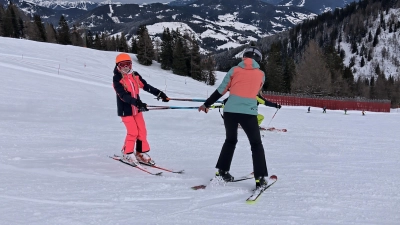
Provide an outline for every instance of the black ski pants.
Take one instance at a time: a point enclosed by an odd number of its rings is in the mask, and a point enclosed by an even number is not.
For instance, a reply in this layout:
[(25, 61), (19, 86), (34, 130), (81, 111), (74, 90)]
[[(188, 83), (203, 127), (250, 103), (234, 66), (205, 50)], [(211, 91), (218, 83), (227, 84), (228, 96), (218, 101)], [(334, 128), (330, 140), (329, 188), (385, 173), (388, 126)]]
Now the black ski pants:
[(224, 122), (226, 133), (226, 138), (224, 143), (217, 163), (216, 168), (225, 171), (229, 171), (236, 146), (238, 139), (237, 140), (238, 132), (238, 124), (240, 124), (247, 136), (249, 140), (251, 147), (253, 164), (253, 168), (255, 179), (263, 176), (268, 177), (267, 165), (266, 164), (264, 149), (262, 144), (260, 132), (256, 115), (243, 114), (239, 113), (234, 113), (224, 112)]

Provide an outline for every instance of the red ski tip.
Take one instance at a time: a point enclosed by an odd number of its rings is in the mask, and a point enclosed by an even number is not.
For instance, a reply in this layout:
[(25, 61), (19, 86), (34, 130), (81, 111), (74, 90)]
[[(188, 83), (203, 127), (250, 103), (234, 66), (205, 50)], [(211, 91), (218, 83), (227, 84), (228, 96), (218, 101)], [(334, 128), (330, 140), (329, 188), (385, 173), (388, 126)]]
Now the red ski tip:
[(277, 180), (277, 176), (275, 175), (271, 175), (270, 178), (271, 179)]

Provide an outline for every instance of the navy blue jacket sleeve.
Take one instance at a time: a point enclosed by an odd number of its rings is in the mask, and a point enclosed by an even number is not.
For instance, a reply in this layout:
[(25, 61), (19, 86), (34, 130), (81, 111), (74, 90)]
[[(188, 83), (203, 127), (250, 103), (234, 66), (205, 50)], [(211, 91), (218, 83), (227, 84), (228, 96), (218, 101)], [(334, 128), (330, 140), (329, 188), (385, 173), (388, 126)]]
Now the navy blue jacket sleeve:
[(143, 86), (143, 90), (152, 94), (156, 96), (158, 96), (161, 92), (160, 90), (152, 86), (146, 82), (139, 73), (135, 71), (134, 74), (134, 75), (138, 76), (140, 81), (142, 82)]

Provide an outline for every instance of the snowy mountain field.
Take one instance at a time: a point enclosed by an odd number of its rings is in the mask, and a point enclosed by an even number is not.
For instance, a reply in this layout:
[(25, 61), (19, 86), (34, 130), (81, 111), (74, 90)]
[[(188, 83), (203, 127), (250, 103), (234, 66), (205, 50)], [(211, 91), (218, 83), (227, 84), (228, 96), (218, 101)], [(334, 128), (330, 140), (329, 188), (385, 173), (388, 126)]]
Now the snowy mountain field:
[[(400, 222), (400, 194), (399, 113), (395, 110), (390, 113), (381, 113), (350, 111), (347, 116), (341, 111), (328, 111), (325, 115), (320, 108), (312, 108), (309, 114), (306, 107), (283, 106), (272, 119), (276, 109), (260, 106), (259, 111), (266, 117), (262, 125), (288, 129), (287, 133), (263, 131), (263, 141), (269, 173), (278, 175), (278, 181), (260, 197), (256, 204), (250, 205), (244, 202), (255, 186), (254, 179), (195, 191), (190, 186), (208, 183), (215, 173), (215, 165), (224, 140), (225, 130), (218, 110), (212, 110), (207, 114), (192, 110), (157, 110), (145, 112), (151, 155), (158, 165), (176, 170), (185, 169), (185, 174), (163, 173), (162, 177), (150, 175), (107, 157), (119, 153), (125, 137), (125, 127), (117, 115), (115, 93), (112, 87), (112, 73), (116, 52), (105, 52), (88, 49), (0, 37), (0, 224), (167, 224), (240, 224), (244, 225), (263, 224), (350, 224), (354, 225), (377, 224), (394, 225)], [(185, 77), (174, 75), (169, 71), (161, 70), (159, 65), (141, 66), (134, 57), (134, 68), (152, 85), (165, 91), (170, 98), (207, 98), (221, 81), (224, 73), (218, 72), (217, 85), (212, 87)], [(243, 131), (239, 130), (239, 139), (231, 169), (232, 176), (242, 176), (252, 171), (250, 146)], [(172, 101), (165, 103), (157, 102), (151, 94), (141, 91), (142, 100), (150, 105), (199, 106), (201, 103)], [(150, 167), (152, 172), (160, 172)]]

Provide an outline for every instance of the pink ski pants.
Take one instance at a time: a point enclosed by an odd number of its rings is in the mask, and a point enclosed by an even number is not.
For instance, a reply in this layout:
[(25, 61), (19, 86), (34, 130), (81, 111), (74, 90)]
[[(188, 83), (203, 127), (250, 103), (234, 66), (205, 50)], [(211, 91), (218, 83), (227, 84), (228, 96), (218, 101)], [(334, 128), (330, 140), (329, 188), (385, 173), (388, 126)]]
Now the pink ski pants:
[(143, 152), (147, 152), (151, 149), (147, 140), (147, 132), (145, 123), (143, 115), (143, 113), (137, 113), (136, 115), (130, 116), (121, 117), (124, 124), (126, 128), (127, 132), (123, 149), (124, 149), (124, 153), (126, 154), (134, 152), (134, 149), (136, 141), (139, 140), (142, 142), (142, 147), (141, 151)]

